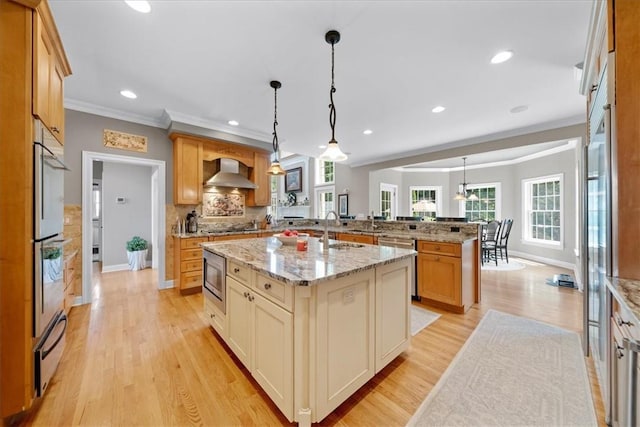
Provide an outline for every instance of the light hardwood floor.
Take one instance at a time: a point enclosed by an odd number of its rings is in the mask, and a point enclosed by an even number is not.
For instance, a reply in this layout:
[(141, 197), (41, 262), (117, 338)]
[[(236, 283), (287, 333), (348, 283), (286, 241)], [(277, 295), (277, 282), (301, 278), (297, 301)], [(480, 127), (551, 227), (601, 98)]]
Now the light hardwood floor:
[[(117, 272), (94, 276), (93, 304), (72, 308), (65, 353), (45, 398), (25, 421), (30, 425), (217, 425), (285, 425), (289, 424), (237, 360), (207, 324), (203, 315), (201, 294), (182, 296), (175, 290), (158, 291), (151, 269), (134, 272)], [(482, 271), (482, 303), (473, 306), (464, 316), (426, 307), (443, 315), (437, 321), (413, 337), (410, 349), (394, 361), (319, 424), (342, 426), (367, 425), (386, 426), (405, 425), (438, 380), (487, 310), (492, 309), (539, 320), (578, 332), (582, 329), (582, 294), (575, 290), (545, 285), (545, 279), (559, 273), (572, 273), (560, 268), (541, 265), (527, 265), (526, 269), (512, 272)], [(589, 361), (595, 407), (601, 425), (605, 426), (603, 408), (592, 365)]]

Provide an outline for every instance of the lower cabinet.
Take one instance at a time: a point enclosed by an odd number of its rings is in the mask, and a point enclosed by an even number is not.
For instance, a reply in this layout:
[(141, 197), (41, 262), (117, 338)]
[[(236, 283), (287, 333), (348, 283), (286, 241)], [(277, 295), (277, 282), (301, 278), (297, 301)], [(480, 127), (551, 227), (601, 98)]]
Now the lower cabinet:
[(174, 237), (174, 284), (180, 290), (181, 294), (187, 294), (201, 292), (202, 288), (202, 270), (203, 258), (202, 249), (199, 243), (207, 242), (208, 237), (200, 237), (186, 238)]
[(472, 240), (462, 243), (419, 241), (417, 246), (418, 252), (416, 270), (419, 296), (426, 299), (426, 303), (458, 313), (465, 313), (476, 300), (477, 278), (475, 273), (478, 261), (473, 246), (477, 241)]
[(227, 307), (228, 329), (227, 343), (234, 353), (251, 373), (254, 378), (272, 400), (289, 420), (293, 420), (293, 314), (266, 299), (249, 287), (227, 275)]
[(336, 238), (337, 240), (353, 242), (359, 243), (370, 244), (376, 244), (376, 238), (372, 235), (355, 234), (347, 233), (337, 233)]
[(210, 325), (214, 328), (221, 338), (225, 340), (227, 339), (227, 329), (226, 316), (216, 307), (212, 301), (205, 297), (204, 300), (204, 307), (205, 315)]
[(75, 280), (77, 276), (75, 272), (75, 264), (78, 252), (75, 251), (64, 259), (64, 281), (63, 279), (64, 286), (64, 309), (67, 314), (69, 313), (74, 302), (75, 296)]

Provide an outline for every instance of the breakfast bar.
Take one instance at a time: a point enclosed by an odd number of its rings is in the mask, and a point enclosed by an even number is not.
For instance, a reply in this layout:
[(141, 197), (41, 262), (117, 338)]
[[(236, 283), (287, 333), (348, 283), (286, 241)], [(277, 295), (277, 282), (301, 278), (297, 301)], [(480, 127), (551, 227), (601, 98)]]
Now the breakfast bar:
[[(206, 255), (222, 258), (224, 271), (213, 274), (205, 262), (204, 282), (205, 312), (212, 326), (288, 420), (307, 426), (324, 418), (409, 346), (410, 334), (411, 267), (416, 254), (415, 250), (329, 240), (325, 246), (320, 238), (308, 238), (306, 251), (299, 251), (297, 245), (284, 244), (275, 237), (215, 243), (202, 243)], [(222, 299), (207, 290), (207, 281), (213, 281), (217, 276), (223, 285)]]

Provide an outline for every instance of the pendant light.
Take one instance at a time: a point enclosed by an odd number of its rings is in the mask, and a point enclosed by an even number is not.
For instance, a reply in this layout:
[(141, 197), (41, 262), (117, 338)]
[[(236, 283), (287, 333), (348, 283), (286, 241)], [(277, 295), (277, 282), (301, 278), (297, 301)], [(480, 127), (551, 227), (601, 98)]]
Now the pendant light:
[(471, 201), (475, 201), (479, 200), (478, 196), (474, 193), (469, 194), (467, 187), (468, 183), (466, 181), (466, 157), (463, 157), (463, 182), (461, 183), (462, 187), (462, 191), (458, 191), (455, 195), (454, 200), (460, 201), (464, 201), (468, 200)]
[(336, 91), (334, 83), (334, 45), (340, 41), (340, 33), (335, 30), (331, 30), (326, 33), (325, 38), (327, 43), (331, 44), (331, 78), (330, 101), (329, 109), (330, 107), (329, 122), (331, 127), (332, 135), (325, 152), (319, 157), (321, 160), (339, 162), (347, 159), (347, 155), (342, 152), (338, 146), (338, 143), (335, 139), (335, 131), (336, 111), (333, 99), (333, 95)]
[(286, 171), (280, 166), (279, 159), (279, 145), (276, 127), (278, 125), (277, 118), (277, 89), (281, 88), (281, 83), (278, 81), (271, 81), (270, 85), (274, 90), (274, 111), (273, 134), (273, 142), (272, 142), (274, 154), (274, 159), (267, 171), (267, 174), (277, 176), (286, 174)]

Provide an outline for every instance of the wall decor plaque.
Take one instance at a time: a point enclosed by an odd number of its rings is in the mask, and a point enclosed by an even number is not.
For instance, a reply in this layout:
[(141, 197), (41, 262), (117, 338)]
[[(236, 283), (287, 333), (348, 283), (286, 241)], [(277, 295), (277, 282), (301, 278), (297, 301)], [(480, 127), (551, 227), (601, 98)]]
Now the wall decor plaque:
[(105, 147), (120, 149), (139, 152), (147, 152), (147, 137), (120, 132), (112, 130), (104, 129), (103, 136), (103, 142)]

